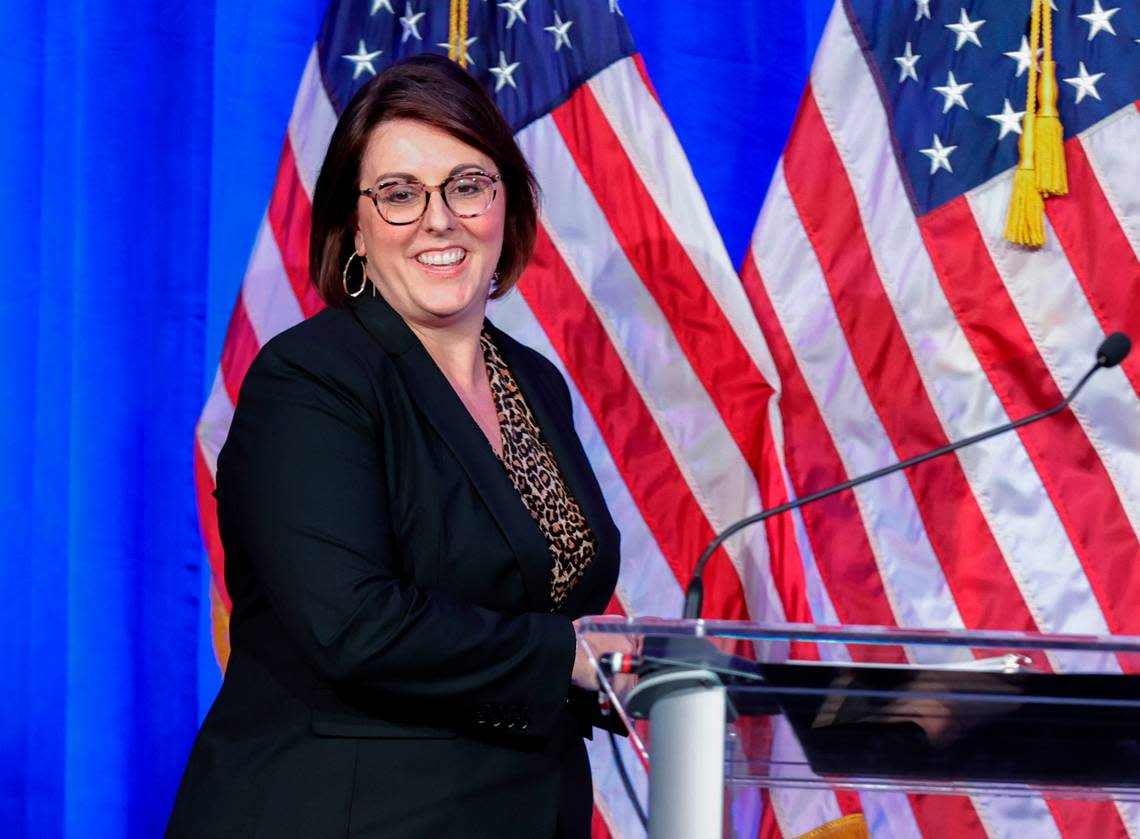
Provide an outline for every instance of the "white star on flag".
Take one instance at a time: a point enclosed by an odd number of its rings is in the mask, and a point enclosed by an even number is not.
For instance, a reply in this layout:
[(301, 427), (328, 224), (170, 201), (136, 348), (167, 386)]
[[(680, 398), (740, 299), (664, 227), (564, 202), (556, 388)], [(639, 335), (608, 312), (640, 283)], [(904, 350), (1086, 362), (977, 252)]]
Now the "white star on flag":
[(522, 9), (528, 0), (506, 0), (497, 4), (499, 8), (503, 8), (508, 12), (510, 16), (506, 24), (507, 30), (511, 29), (514, 24), (518, 19), (524, 23), (528, 22)]
[(378, 50), (370, 52), (366, 48), (364, 40), (360, 38), (358, 50), (355, 54), (342, 54), (342, 58), (348, 60), (354, 64), (353, 80), (355, 80), (366, 71), (375, 76), (376, 70), (372, 62), (382, 54), (382, 50)]
[(988, 115), (987, 118), (994, 121), (1000, 125), (999, 141), (1005, 138), (1010, 133), (1022, 134), (1021, 120), (1025, 113), (1024, 111), (1020, 112), (1014, 111), (1007, 97), (1004, 101), (1003, 109), (1001, 113)]
[(489, 70), (495, 78), (495, 85), (494, 92), (499, 92), (501, 88), (508, 84), (512, 87), (518, 89), (513, 77), (513, 73), (519, 66), (520, 62), (507, 63), (504, 51), (499, 50), (499, 63), (497, 67), (490, 67)]
[(960, 50), (968, 41), (980, 47), (982, 46), (976, 31), (987, 21), (983, 19), (971, 21), (963, 7), (960, 11), (960, 23), (944, 25), (949, 29), (955, 32), (957, 37), (955, 51)]
[(573, 49), (568, 36), (568, 30), (573, 24), (573, 20), (562, 21), (558, 12), (554, 12), (554, 25), (550, 26), (544, 27), (544, 31), (551, 32), (555, 38), (554, 48), (556, 52), (560, 49), (561, 45), (565, 44), (569, 48)]
[(916, 6), (915, 22), (923, 18), (929, 19), (931, 18), (930, 5), (930, 0), (915, 0)]
[(391, 5), (391, 0), (373, 0), (370, 15), (375, 15), (380, 9), (385, 9), (395, 15), (395, 11)]
[(422, 11), (417, 13), (413, 12), (411, 2), (407, 2), (405, 8), (405, 15), (399, 19), (403, 32), (401, 39), (401, 43), (406, 42), (409, 37), (414, 37), (418, 40), (423, 40), (418, 31), (418, 22), (427, 13)]
[[(463, 48), (463, 59), (466, 64), (473, 66), (475, 64), (468, 48), (478, 41), (478, 36), (473, 36), (465, 40)], [(451, 44), (447, 42), (436, 43), (436, 46), (450, 51)]]
[[(1023, 35), (1021, 39), (1021, 45), (1018, 51), (1005, 52), (1004, 55), (1017, 61), (1018, 65), (1016, 77), (1020, 77), (1029, 67), (1031, 62), (1031, 52), (1027, 37)], [(1038, 48), (1038, 58), (1042, 55), (1044, 49)]]
[(1106, 73), (1089, 74), (1082, 60), (1079, 64), (1078, 76), (1063, 79), (1077, 90), (1075, 102), (1079, 104), (1087, 94), (1098, 100), (1102, 99), (1096, 88), (1097, 83)]
[(930, 172), (931, 176), (940, 169), (944, 169), (952, 174), (952, 170), (949, 160), (949, 154), (958, 148), (956, 145), (944, 146), (938, 134), (934, 134), (932, 147), (924, 149), (920, 149), (920, 152), (928, 157), (931, 161)]
[(1113, 16), (1119, 11), (1119, 7), (1105, 10), (1101, 5), (1100, 0), (1094, 0), (1093, 11), (1077, 16), (1091, 25), (1087, 40), (1091, 41), (1100, 31), (1105, 31), (1114, 36), (1117, 34), (1110, 21)]
[(912, 47), (911, 42), (907, 41), (902, 55), (894, 57), (900, 68), (899, 82), (902, 83), (908, 78), (914, 79), (917, 83), (916, 65), (921, 56), (912, 52)]
[(947, 113), (953, 106), (959, 106), (966, 110), (970, 110), (963, 95), (974, 83), (958, 83), (954, 75), (953, 71), (949, 71), (946, 86), (934, 86), (937, 92), (944, 96), (943, 114)]

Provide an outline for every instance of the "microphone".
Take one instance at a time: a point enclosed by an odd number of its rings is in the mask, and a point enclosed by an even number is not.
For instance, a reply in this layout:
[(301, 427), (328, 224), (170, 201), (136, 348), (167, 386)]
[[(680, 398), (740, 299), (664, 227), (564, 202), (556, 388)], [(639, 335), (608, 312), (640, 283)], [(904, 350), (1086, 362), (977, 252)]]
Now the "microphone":
[(1110, 368), (1119, 365), (1130, 352), (1131, 340), (1121, 331), (1107, 336), (1097, 349), (1095, 363), (1079, 381), (1068, 397), (1049, 409), (963, 439), (931, 451), (896, 463), (773, 508), (746, 517), (734, 523), (718, 534), (708, 546), (698, 560), (685, 594), (683, 619), (700, 619), (703, 600), (703, 571), (710, 557), (721, 544), (740, 530), (769, 518), (902, 470), (1054, 415), (1068, 406), (1095, 372), (1102, 368)]
[(1131, 350), (1131, 340), (1124, 332), (1115, 332), (1108, 336), (1102, 343), (1097, 351), (1097, 367), (1110, 368), (1116, 366), (1124, 360)]

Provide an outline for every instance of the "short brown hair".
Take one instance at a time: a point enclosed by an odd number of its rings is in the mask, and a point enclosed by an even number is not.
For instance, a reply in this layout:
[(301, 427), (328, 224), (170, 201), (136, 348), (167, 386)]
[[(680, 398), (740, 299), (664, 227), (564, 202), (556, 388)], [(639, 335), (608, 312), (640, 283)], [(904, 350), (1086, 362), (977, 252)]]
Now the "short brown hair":
[(537, 187), (532, 173), (504, 117), (482, 86), (466, 71), (444, 56), (418, 55), (396, 62), (360, 88), (341, 116), (335, 128), (313, 193), (309, 264), (310, 278), (329, 307), (342, 305), (347, 297), (342, 284), (342, 268), (355, 249), (353, 237), (358, 204), (360, 164), (371, 133), (381, 123), (395, 119), (411, 119), (440, 129), (492, 158), (501, 174), (507, 199), (503, 249), (497, 267), (498, 278), (490, 297), (501, 297), (517, 282), (533, 251), (537, 228)]

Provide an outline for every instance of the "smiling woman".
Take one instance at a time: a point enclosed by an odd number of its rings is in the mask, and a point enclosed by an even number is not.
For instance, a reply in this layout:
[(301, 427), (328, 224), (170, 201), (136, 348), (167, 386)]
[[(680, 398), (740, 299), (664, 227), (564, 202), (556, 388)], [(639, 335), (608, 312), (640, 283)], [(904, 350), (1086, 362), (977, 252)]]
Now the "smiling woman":
[(620, 539), (572, 424), (569, 392), (554, 365), (495, 328), (484, 316), (487, 298), (506, 293), (518, 279), (534, 246), (536, 216), (534, 180), (501, 115), (473, 78), (446, 59), (423, 56), (394, 65), (360, 90), (338, 122), (313, 197), (311, 275), (329, 308), (266, 344), (245, 379), (217, 472), (218, 519), (225, 551), (232, 652), (222, 688), (195, 742), (169, 826), (169, 837), (588, 837), (591, 808), (590, 773), (582, 738), (599, 721), (593, 671), (577, 643), (573, 619), (602, 611), (614, 590)]
[[(445, 326), (477, 335), (482, 325), (484, 305), (501, 256), (509, 196), (495, 185), (500, 177), (491, 158), (431, 124), (402, 119), (382, 123), (372, 132), (361, 163), (362, 182), (376, 184), (360, 200), (375, 204), (376, 211), (358, 211), (358, 224), (354, 239), (357, 254), (365, 260), (367, 277), (413, 330), (426, 331)], [(424, 184), (439, 183), (433, 189), (444, 197), (432, 202), (433, 193)], [(459, 215), (456, 202), (466, 211)]]
[[(530, 257), (537, 229), (536, 186), (532, 173), (496, 105), (465, 71), (439, 59), (425, 56), (398, 65), (360, 89), (339, 121), (322, 167), (314, 199), (310, 246), (313, 280), (330, 306), (343, 303), (342, 268), (361, 242), (356, 239), (357, 229), (369, 226), (370, 219), (359, 212), (365, 203), (360, 194), (397, 182), (423, 184), (438, 183), (467, 169), (497, 175), (495, 204), (505, 215), (500, 259), (492, 268), (499, 276), (491, 297), (504, 295), (517, 280)], [(428, 154), (405, 132), (418, 130), (407, 124), (416, 123), (419, 131), (443, 144), (444, 157)], [(442, 172), (411, 171), (413, 165), (444, 168)], [(389, 143), (378, 142), (378, 137), (396, 131)], [(432, 203), (425, 192), (425, 208)], [(452, 164), (444, 163), (453, 154)]]

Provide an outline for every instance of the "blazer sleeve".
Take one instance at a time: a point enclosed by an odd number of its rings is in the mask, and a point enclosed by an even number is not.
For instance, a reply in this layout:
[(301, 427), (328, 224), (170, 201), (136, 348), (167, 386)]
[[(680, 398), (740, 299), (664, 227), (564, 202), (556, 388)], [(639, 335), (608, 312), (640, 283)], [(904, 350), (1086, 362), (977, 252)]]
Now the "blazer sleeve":
[(216, 488), (222, 533), (236, 543), (296, 646), (323, 678), (411, 700), (441, 701), (462, 706), (511, 705), (525, 708), (531, 733), (543, 734), (567, 700), (576, 643), (572, 622), (564, 616), (536, 613), (510, 615), (470, 605), (441, 592), (421, 589), (401, 581), (401, 559), (385, 513), (388, 502), (380, 459), (384, 426), (374, 372), (362, 362), (347, 363), (330, 348), (276, 339), (264, 348), (247, 374), (229, 437), (219, 460)]

